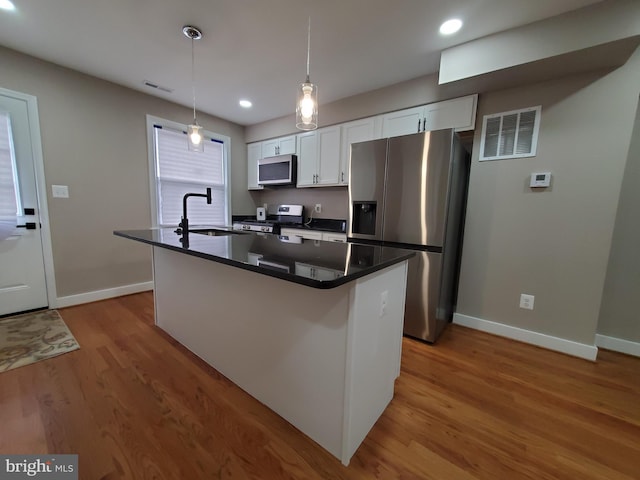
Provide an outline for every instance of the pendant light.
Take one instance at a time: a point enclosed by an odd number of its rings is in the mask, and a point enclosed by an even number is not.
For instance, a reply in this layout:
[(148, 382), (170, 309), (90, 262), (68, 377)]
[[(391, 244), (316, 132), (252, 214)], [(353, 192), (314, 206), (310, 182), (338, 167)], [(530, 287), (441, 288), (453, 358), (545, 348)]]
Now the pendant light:
[(310, 30), (311, 22), (309, 16), (308, 35), (306, 81), (300, 85), (297, 96), (296, 119), (296, 127), (301, 130), (314, 130), (318, 128), (318, 113), (317, 90), (317, 86), (311, 83), (309, 77), (310, 49)]
[(195, 78), (194, 42), (194, 41), (202, 38), (202, 32), (196, 27), (187, 25), (183, 27), (182, 31), (185, 36), (191, 39), (192, 86), (193, 108), (193, 123), (187, 127), (188, 151), (203, 152), (204, 150), (204, 141), (202, 127), (197, 123), (196, 112)]

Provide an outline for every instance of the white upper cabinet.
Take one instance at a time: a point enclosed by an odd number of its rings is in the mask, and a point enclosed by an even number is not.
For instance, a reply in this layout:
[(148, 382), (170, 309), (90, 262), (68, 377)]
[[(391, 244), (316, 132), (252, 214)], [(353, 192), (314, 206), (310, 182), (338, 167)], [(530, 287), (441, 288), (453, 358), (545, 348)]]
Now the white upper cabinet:
[(316, 131), (310, 131), (298, 135), (298, 161), (297, 182), (297, 186), (314, 186), (317, 172), (317, 136)]
[(425, 107), (425, 131), (449, 128), (453, 128), (457, 131), (473, 130), (475, 126), (477, 103), (477, 94), (462, 97), (427, 105)]
[(263, 189), (263, 185), (258, 185), (257, 170), (258, 172), (258, 160), (265, 157), (288, 154), (296, 154), (296, 135), (282, 137), (261, 142), (252, 143), (247, 145), (247, 184), (249, 190)]
[(297, 187), (314, 187), (339, 185), (340, 171), (340, 136), (341, 130), (339, 125), (320, 129), (310, 132), (306, 132), (298, 135), (298, 172)]
[(293, 136), (282, 137), (262, 142), (262, 156), (265, 157), (288, 154), (296, 154), (296, 135), (291, 135)]
[(475, 125), (477, 102), (477, 94), (476, 94), (431, 104), (390, 113), (383, 115), (382, 135), (384, 138), (446, 128), (453, 128), (459, 131), (470, 130), (474, 129)]
[(260, 142), (247, 145), (247, 171), (248, 189), (250, 190), (263, 189), (264, 186), (258, 185), (257, 171), (258, 173), (258, 161), (262, 156), (262, 146)]
[(383, 115), (383, 138), (393, 137), (415, 133), (423, 131), (422, 126), (424, 119), (424, 106), (393, 112)]
[(349, 163), (352, 143), (362, 142), (381, 138), (382, 116), (377, 117), (370, 117), (342, 124), (341, 139), (341, 145), (340, 160), (341, 158), (339, 183), (342, 185), (348, 185), (349, 177)]

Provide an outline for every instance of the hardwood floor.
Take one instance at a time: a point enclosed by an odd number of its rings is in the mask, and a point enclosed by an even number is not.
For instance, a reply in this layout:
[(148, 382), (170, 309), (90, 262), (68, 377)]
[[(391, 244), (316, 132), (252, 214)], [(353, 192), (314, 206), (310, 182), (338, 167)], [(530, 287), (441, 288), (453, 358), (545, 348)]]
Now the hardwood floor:
[(0, 374), (0, 453), (78, 453), (81, 479), (419, 479), (458, 480), (501, 479), (640, 479), (640, 359), (600, 350), (597, 364), (452, 325), (434, 347), (404, 338), (401, 374), (397, 382), (395, 398), (346, 467), (275, 414), (228, 381), (153, 325), (153, 298), (150, 292), (59, 310), (82, 349), (55, 358)]

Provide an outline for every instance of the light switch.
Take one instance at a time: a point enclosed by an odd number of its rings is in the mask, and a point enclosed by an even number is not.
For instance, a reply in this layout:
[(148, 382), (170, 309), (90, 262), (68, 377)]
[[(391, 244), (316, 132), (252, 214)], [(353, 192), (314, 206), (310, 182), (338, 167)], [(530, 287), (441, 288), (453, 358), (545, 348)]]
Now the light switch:
[(64, 185), (52, 185), (52, 196), (55, 198), (69, 198), (69, 193), (68, 186)]

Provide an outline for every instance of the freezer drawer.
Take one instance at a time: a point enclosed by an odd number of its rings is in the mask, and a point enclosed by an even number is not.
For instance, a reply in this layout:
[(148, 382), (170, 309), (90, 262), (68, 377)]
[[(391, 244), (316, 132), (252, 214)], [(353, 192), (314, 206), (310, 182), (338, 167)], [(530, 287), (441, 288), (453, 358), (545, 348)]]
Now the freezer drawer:
[(418, 251), (414, 257), (409, 260), (408, 270), (404, 325), (404, 334), (413, 337), (433, 343), (449, 321), (451, 308), (444, 305), (441, 293), (442, 275), (442, 254), (422, 251)]

